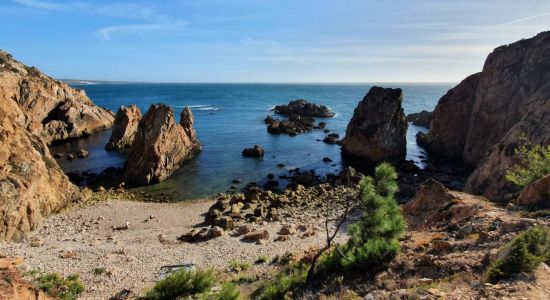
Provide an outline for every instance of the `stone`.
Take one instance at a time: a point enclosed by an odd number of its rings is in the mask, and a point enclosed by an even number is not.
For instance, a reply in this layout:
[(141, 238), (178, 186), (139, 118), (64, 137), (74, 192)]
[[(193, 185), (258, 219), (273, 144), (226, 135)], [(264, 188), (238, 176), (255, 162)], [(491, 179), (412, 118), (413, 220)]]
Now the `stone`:
[(179, 125), (175, 122), (174, 113), (171, 107), (161, 104), (151, 105), (151, 106), (139, 123), (137, 132), (126, 163), (123, 177), (126, 185), (131, 187), (157, 183), (165, 180), (175, 171), (180, 168), (181, 164), (191, 159), (201, 150), (201, 146), (196, 138), (193, 127), (193, 119), (189, 108), (185, 108)]
[(406, 120), (416, 126), (421, 126), (429, 129), (430, 128), (430, 124), (433, 117), (433, 112), (425, 111), (427, 110), (422, 110), (421, 112), (417, 113), (413, 113), (406, 116)]
[(530, 205), (540, 207), (550, 207), (550, 174), (549, 174), (533, 182), (524, 188), (520, 194), (513, 202), (518, 205)]
[(392, 163), (398, 163), (405, 159), (406, 151), (406, 134), (408, 126), (402, 107), (403, 94), (401, 89), (382, 88), (374, 86), (370, 89), (368, 93), (358, 105), (354, 112), (353, 116), (348, 124), (345, 137), (342, 143), (342, 150), (345, 155), (359, 158), (371, 164), (378, 164), (385, 161)]
[(325, 157), (321, 160), (324, 162), (329, 163), (327, 162), (332, 162), (332, 158), (331, 160), (329, 157)]
[(127, 107), (123, 106), (119, 108), (115, 116), (114, 123), (111, 136), (109, 141), (104, 148), (107, 150), (119, 150), (130, 147), (134, 140), (138, 127), (140, 121), (142, 117), (141, 112), (136, 105), (131, 105)]
[(252, 232), (248, 233), (244, 235), (243, 240), (247, 241), (251, 241), (268, 240), (270, 237), (270, 235), (268, 231), (264, 229), (259, 229)]
[(34, 237), (36, 238), (31, 239), (31, 244), (30, 242), (31, 247), (40, 247), (44, 245), (44, 241), (40, 238), (38, 237)]
[(224, 234), (224, 230), (221, 227), (215, 226), (210, 229), (210, 235), (213, 237), (218, 237), (223, 235)]
[(238, 236), (240, 236), (248, 233), (253, 231), (254, 229), (251, 225), (247, 224), (246, 224), (239, 226), (235, 231), (235, 235)]
[(81, 149), (77, 152), (77, 157), (83, 159), (88, 157), (89, 156), (89, 152), (87, 150)]
[(233, 218), (232, 218), (228, 216), (224, 216), (214, 219), (213, 224), (214, 226), (218, 226), (224, 229), (225, 230), (233, 230), (235, 227)]
[(443, 240), (436, 239), (431, 241), (431, 251), (435, 252), (440, 254), (450, 252), (453, 248), (452, 244), (450, 242)]
[(242, 151), (242, 155), (246, 157), (262, 157), (264, 156), (264, 152), (263, 148), (257, 145), (253, 145), (255, 146), (251, 148), (246, 148)]
[(21, 300), (51, 300), (58, 299), (48, 295), (48, 294), (38, 288), (33, 284), (26, 281), (18, 265), (21, 265), (22, 261), (20, 259), (8, 257), (0, 256), (0, 299)]
[(293, 235), (297, 233), (297, 226), (293, 224), (283, 224), (279, 232), (280, 235)]
[(326, 106), (308, 102), (307, 100), (302, 99), (298, 99), (288, 103), (287, 105), (280, 105), (276, 106), (273, 110), (276, 114), (281, 114), (289, 116), (291, 115), (295, 115), (313, 117), (326, 117), (324, 118), (334, 117), (335, 114)]

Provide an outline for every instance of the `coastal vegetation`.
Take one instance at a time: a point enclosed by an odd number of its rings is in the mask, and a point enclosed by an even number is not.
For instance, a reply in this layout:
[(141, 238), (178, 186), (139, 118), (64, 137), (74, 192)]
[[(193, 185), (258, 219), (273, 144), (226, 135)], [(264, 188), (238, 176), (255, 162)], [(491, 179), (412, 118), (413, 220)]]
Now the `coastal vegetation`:
[(64, 277), (58, 273), (43, 273), (36, 271), (26, 273), (31, 277), (31, 281), (41, 290), (51, 296), (64, 300), (72, 300), (77, 299), (79, 295), (86, 289), (80, 279), (79, 274), (74, 274)]
[(517, 155), (521, 158), (519, 163), (511, 167), (506, 173), (506, 179), (521, 187), (524, 187), (550, 173), (550, 145), (545, 146), (538, 144), (533, 144), (524, 137), (520, 140), (523, 144), (515, 150)]
[(546, 228), (532, 227), (516, 236), (510, 244), (505, 246), (503, 250), (504, 256), (493, 263), (487, 273), (487, 280), (493, 284), (502, 279), (510, 278), (512, 275), (523, 272), (532, 272), (543, 262), (550, 265), (550, 231)]

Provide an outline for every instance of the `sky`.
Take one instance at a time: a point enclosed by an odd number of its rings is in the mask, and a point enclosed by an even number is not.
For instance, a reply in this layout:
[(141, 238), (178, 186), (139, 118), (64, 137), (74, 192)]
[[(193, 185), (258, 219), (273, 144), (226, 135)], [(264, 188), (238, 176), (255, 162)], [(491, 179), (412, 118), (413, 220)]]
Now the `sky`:
[(335, 1), (311, 0), (214, 0), (118, 1), (56, 0), (0, 0), (0, 47), (24, 63), (35, 66), (55, 78), (155, 82), (456, 82), (482, 69), (485, 57), (495, 48), (550, 29), (550, 0), (481, 0), (477, 1), (415, 0), (399, 1), (341, 0)]

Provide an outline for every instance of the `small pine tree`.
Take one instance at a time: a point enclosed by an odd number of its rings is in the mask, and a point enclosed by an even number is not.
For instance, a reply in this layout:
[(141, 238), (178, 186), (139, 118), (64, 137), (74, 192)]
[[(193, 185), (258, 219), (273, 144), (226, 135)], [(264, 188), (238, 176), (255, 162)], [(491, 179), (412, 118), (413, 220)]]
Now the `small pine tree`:
[(405, 230), (406, 224), (404, 219), (394, 198), (395, 194), (398, 190), (396, 170), (389, 163), (381, 163), (375, 170), (374, 178), (367, 176), (360, 183), (361, 192), (360, 197), (363, 214), (362, 218), (356, 223), (349, 226), (350, 239), (345, 245), (333, 253), (326, 263), (331, 265), (336, 262), (345, 269), (358, 267), (362, 269), (374, 270), (383, 266), (397, 256), (400, 251), (399, 239)]

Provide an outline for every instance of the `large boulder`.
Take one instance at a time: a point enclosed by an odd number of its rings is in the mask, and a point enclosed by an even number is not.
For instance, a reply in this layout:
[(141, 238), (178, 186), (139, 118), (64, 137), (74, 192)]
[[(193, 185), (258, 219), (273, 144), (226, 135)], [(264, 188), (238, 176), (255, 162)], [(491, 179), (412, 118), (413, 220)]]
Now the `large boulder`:
[(335, 114), (326, 106), (308, 102), (308, 101), (303, 99), (299, 99), (290, 102), (286, 105), (279, 105), (274, 107), (273, 111), (278, 114), (288, 115), (286, 116), (294, 115), (314, 117), (323, 117), (327, 118), (330, 117), (334, 117)]
[(549, 174), (533, 182), (524, 188), (521, 193), (514, 201), (515, 204), (522, 205), (531, 205), (541, 207), (550, 207), (550, 174)]
[(170, 176), (173, 172), (179, 168), (182, 163), (191, 159), (200, 151), (201, 147), (196, 137), (195, 131), (193, 127), (193, 117), (190, 110), (187, 107), (182, 114), (181, 124), (176, 123), (173, 110), (172, 108), (163, 104), (152, 105), (139, 123), (138, 128), (126, 165), (124, 175), (123, 175), (126, 186), (138, 186), (161, 182)]
[(140, 121), (142, 116), (139, 108), (135, 105), (131, 105), (127, 107), (121, 106), (117, 112), (115, 118), (111, 136), (109, 142), (105, 145), (106, 150), (120, 150), (131, 146), (133, 142)]
[(42, 73), (34, 67), (26, 66), (16, 60), (9, 54), (4, 51), (0, 50), (0, 99), (13, 99), (26, 117), (22, 126), (40, 137), (47, 143), (78, 137), (111, 127), (113, 123), (113, 114), (108, 110), (97, 106), (88, 98), (83, 90), (73, 88)]
[(385, 161), (397, 163), (403, 160), (406, 154), (406, 133), (408, 125), (402, 108), (403, 94), (401, 89), (384, 88), (375, 86), (371, 88), (367, 94), (359, 104), (355, 110), (352, 118), (347, 127), (346, 135), (342, 142), (343, 150), (344, 154), (365, 159), (370, 163), (375, 164)]
[(550, 144), (550, 116), (550, 32), (543, 32), (532, 38), (519, 41), (515, 43), (495, 49), (487, 58), (482, 72), (471, 76), (465, 80), (441, 99), (435, 110), (427, 143), (428, 150), (433, 154), (458, 159), (473, 167), (477, 168), (469, 178), (465, 188), (466, 191), (487, 196), (493, 200), (504, 202), (510, 200), (516, 188), (505, 180), (505, 171), (519, 160), (514, 151), (519, 142), (519, 136), (526, 135), (533, 143)]
[(433, 116), (433, 112), (422, 110), (421, 112), (417, 113), (408, 114), (406, 117), (406, 120), (416, 126), (421, 126), (429, 129), (430, 128), (430, 124), (432, 120)]
[(81, 195), (77, 187), (70, 183), (67, 177), (59, 167), (54, 159), (49, 153), (47, 146), (43, 140), (38, 136), (26, 129), (27, 116), (13, 99), (1, 97), (0, 110), (0, 240), (21, 240), (30, 231), (38, 228), (44, 216), (60, 210), (69, 204), (80, 199)]

